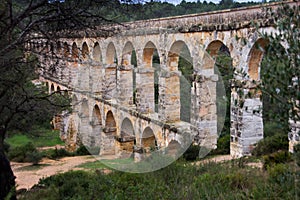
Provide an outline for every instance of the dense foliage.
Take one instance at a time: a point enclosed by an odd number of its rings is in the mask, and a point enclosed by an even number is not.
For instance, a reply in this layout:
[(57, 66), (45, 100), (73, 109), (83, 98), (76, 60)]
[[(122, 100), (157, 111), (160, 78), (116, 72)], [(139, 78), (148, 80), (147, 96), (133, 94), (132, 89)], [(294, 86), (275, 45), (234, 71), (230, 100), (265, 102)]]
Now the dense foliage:
[(165, 17), (181, 15), (199, 13), (212, 11), (226, 9), (242, 7), (255, 5), (259, 3), (252, 2), (240, 3), (236, 1), (230, 0), (222, 0), (217, 4), (210, 2), (205, 1), (189, 2), (183, 0), (177, 5), (172, 4), (164, 1), (155, 0), (147, 1), (120, 1), (126, 3), (122, 4), (118, 0), (114, 0), (110, 2), (109, 7), (101, 7), (99, 11), (106, 15), (105, 16), (106, 18), (116, 20), (121, 22), (128, 21), (142, 20), (149, 19)]
[(271, 167), (266, 171), (257, 170), (240, 164), (238, 160), (222, 164), (210, 163), (198, 166), (180, 163), (175, 163), (165, 168), (158, 171), (144, 174), (135, 174), (113, 171), (106, 174), (99, 170), (95, 172), (74, 171), (56, 175), (40, 181), (40, 186), (36, 186), (32, 191), (25, 194), (20, 199), (76, 199), (177, 199), (292, 199), (299, 194), (299, 190), (297, 190), (298, 182), (294, 182), (299, 173), (295, 172), (290, 165), (284, 164), (275, 165)]

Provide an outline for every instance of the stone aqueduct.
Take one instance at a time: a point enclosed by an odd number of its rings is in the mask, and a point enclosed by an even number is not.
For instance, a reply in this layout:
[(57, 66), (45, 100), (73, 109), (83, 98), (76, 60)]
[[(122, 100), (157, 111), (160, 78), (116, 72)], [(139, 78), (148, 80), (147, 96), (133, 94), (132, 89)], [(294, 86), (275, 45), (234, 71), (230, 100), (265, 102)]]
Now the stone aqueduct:
[[(68, 90), (73, 102), (73, 113), (65, 115), (62, 120), (62, 134), (66, 139), (68, 148), (73, 150), (80, 141), (93, 147), (100, 147), (100, 155), (110, 154), (121, 155), (124, 151), (131, 153), (134, 146), (141, 147), (147, 151), (153, 147), (175, 149), (187, 142), (185, 133), (188, 132), (195, 137), (195, 142), (207, 147), (214, 148), (218, 137), (217, 129), (216, 84), (218, 77), (214, 69), (214, 61), (221, 48), (227, 47), (236, 71), (234, 79), (245, 84), (233, 84), (231, 95), (231, 146), (231, 155), (238, 157), (249, 154), (254, 144), (263, 138), (262, 102), (260, 93), (247, 94), (254, 91), (256, 86), (252, 84), (252, 80), (259, 80), (260, 65), (263, 55), (262, 50), (256, 46), (264, 47), (266, 42), (260, 38), (259, 32), (270, 32), (275, 31), (272, 25), (272, 21), (263, 13), (261, 5), (251, 7), (182, 16), (140, 21), (111, 26), (111, 34), (105, 37), (101, 35), (104, 30), (89, 30), (77, 33), (72, 36), (63, 36), (56, 44), (44, 44), (32, 43), (37, 48), (44, 48), (44, 52), (54, 49), (55, 56), (48, 54), (42, 58), (47, 70), (41, 71), (41, 78), (49, 85), (49, 92), (60, 90)], [(180, 92), (180, 84), (179, 77), (181, 73), (177, 66), (182, 48), (188, 48), (189, 60), (193, 66), (193, 80), (190, 91), (191, 97), (191, 104), (189, 120), (181, 121)], [(155, 105), (154, 71), (153, 56), (155, 52), (159, 58), (159, 86), (158, 106)], [(289, 136), (291, 144), (295, 143), (298, 138), (296, 124)], [(245, 77), (239, 75), (238, 71), (244, 71), (249, 75)], [(137, 67), (133, 66), (132, 59), (135, 55)], [(279, 4), (273, 3), (266, 6), (275, 8)], [(134, 97), (133, 82), (136, 82), (136, 92)], [(251, 26), (251, 22), (257, 23), (258, 29)], [(242, 90), (244, 95), (237, 95)], [(136, 78), (132, 77), (135, 70)], [(296, 4), (290, 1), (286, 4)]]

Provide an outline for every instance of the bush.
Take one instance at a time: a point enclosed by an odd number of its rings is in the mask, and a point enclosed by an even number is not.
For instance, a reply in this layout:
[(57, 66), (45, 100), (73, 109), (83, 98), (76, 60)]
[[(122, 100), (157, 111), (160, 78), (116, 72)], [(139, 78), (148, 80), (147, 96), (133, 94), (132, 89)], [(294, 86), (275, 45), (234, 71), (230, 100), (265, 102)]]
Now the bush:
[(8, 158), (13, 161), (18, 162), (31, 162), (34, 164), (38, 164), (38, 163), (42, 158), (42, 154), (39, 152), (37, 150), (34, 145), (30, 142), (24, 145), (15, 147), (11, 149), (8, 153)]
[(214, 150), (210, 153), (213, 155), (221, 154), (222, 155), (229, 154), (230, 152), (230, 134), (226, 134), (226, 135), (220, 137), (217, 142), (217, 149)]
[(74, 156), (74, 153), (71, 153), (62, 148), (60, 149), (54, 148), (56, 149), (52, 149), (48, 150), (45, 152), (44, 153), (45, 156), (50, 159), (58, 159), (64, 157), (70, 156)]
[(255, 156), (260, 156), (270, 154), (275, 152), (279, 150), (283, 150), (286, 151), (288, 150), (288, 146), (289, 144), (287, 135), (281, 134), (275, 134), (275, 135), (265, 138), (259, 142), (258, 143), (252, 153)]
[(199, 156), (199, 154), (200, 146), (191, 144), (189, 148), (185, 151), (182, 157), (187, 161), (195, 161)]
[(83, 145), (81, 145), (75, 152), (75, 154), (79, 156), (82, 155), (90, 155), (91, 154), (87, 148)]
[(287, 151), (281, 151), (280, 149), (280, 151), (273, 153), (272, 154), (263, 156), (264, 164), (264, 169), (266, 169), (271, 166), (274, 166), (275, 164), (284, 163), (291, 161), (291, 156), (289, 152)]
[(291, 170), (288, 165), (281, 163), (280, 163), (268, 168), (267, 170), (269, 174), (269, 177), (270, 181), (275, 182), (280, 184), (284, 184), (292, 182), (291, 179), (293, 179), (293, 175), (291, 171)]
[(32, 151), (34, 152), (27, 152), (26, 155), (26, 161), (29, 162), (33, 163), (35, 165), (39, 163), (43, 157), (43, 154), (41, 152), (37, 151)]
[(282, 135), (287, 135), (287, 128), (283, 125), (285, 124), (273, 122), (267, 122), (265, 123), (264, 124), (264, 136), (265, 138), (270, 137), (271, 137), (275, 134), (274, 133)]

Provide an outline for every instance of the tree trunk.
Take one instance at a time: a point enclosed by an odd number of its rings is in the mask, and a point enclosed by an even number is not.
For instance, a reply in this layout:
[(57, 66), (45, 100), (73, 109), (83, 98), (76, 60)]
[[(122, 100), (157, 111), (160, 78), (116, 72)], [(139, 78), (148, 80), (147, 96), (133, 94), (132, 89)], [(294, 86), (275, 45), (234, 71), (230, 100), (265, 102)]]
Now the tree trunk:
[(6, 199), (4, 198), (9, 195), (10, 195), (10, 200), (15, 200), (16, 198), (14, 187), (15, 187), (15, 177), (11, 168), (10, 163), (6, 156), (4, 152), (4, 138), (5, 132), (4, 130), (0, 128), (0, 200)]

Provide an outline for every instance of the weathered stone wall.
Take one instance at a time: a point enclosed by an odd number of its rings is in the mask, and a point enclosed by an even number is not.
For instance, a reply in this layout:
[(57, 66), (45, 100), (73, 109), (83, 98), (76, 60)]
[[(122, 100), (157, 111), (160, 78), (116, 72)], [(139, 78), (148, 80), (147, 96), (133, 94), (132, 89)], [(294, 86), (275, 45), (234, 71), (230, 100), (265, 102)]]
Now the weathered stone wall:
[[(171, 138), (184, 141), (172, 128), (189, 130), (192, 136), (196, 137), (196, 143), (211, 148), (215, 148), (218, 136), (217, 129), (216, 96), (216, 84), (218, 77), (214, 70), (214, 59), (221, 46), (217, 46), (207, 52), (208, 48), (213, 42), (228, 47), (233, 66), (236, 70), (234, 79), (238, 81), (252, 82), (253, 77), (259, 78), (259, 75), (252, 75), (252, 72), (259, 72), (261, 58), (255, 59), (252, 53), (256, 42), (260, 39), (258, 32), (272, 33), (275, 29), (269, 26), (270, 21), (265, 21), (266, 17), (262, 15), (261, 7), (255, 7), (221, 11), (186, 16), (140, 21), (113, 27), (117, 30), (110, 37), (101, 37), (95, 29), (87, 38), (79, 32), (75, 38), (61, 36), (60, 43), (64, 45), (64, 51), (60, 51), (60, 58), (51, 58), (44, 62), (47, 68), (40, 74), (54, 84), (65, 86), (78, 96), (79, 108), (77, 109), (79, 120), (70, 124), (69, 135), (77, 127), (78, 140), (90, 145), (100, 145), (100, 153), (118, 154), (118, 149), (129, 149), (121, 144), (115, 145), (116, 137), (120, 137), (122, 120), (126, 117), (131, 120), (134, 128), (137, 146), (142, 146), (142, 132), (149, 126), (153, 131), (159, 147), (166, 147), (171, 140)], [(263, 128), (261, 112), (262, 105), (259, 96), (248, 97), (250, 92), (256, 86), (239, 86), (235, 85), (232, 89), (231, 110), (231, 155), (238, 156), (249, 154), (253, 145), (263, 137)], [(183, 45), (187, 46), (193, 66), (193, 73), (194, 79), (190, 90), (192, 101), (190, 123), (183, 123), (180, 119), (180, 90), (179, 77), (181, 73), (178, 69), (178, 56)], [(155, 48), (159, 57), (159, 66), (161, 70), (159, 74), (159, 104), (158, 114), (154, 110), (154, 69), (152, 65), (152, 57)], [(135, 51), (137, 63), (136, 76), (136, 105), (133, 104), (132, 72), (133, 68), (130, 58), (132, 50)], [(98, 105), (101, 115), (101, 126), (96, 127), (91, 123), (94, 106)], [(108, 110), (112, 112), (116, 122), (115, 129), (107, 126), (106, 122)], [(251, 19), (261, 25), (258, 30), (250, 25)], [(74, 53), (71, 47), (76, 46), (78, 50), (78, 55)], [(293, 141), (297, 139), (297, 134), (292, 134)], [(251, 76), (243, 76), (241, 71)], [(58, 61), (59, 65), (50, 65)], [(270, 6), (278, 6), (276, 2)], [(248, 66), (256, 66), (255, 70)], [(290, 0), (287, 4), (294, 4)], [(54, 70), (49, 66), (55, 66)]]

